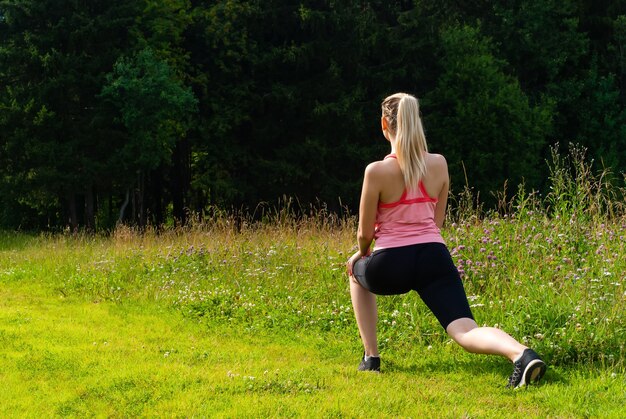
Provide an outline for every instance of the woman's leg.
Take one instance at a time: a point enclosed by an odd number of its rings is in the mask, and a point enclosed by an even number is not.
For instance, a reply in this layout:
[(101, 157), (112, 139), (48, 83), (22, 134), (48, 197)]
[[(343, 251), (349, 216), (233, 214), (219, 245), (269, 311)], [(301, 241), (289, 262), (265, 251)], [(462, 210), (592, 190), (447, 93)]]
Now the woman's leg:
[(450, 337), (466, 350), (473, 353), (501, 355), (513, 361), (520, 356), (527, 347), (521, 344), (505, 332), (499, 329), (491, 327), (478, 327), (475, 321), (469, 318), (460, 318), (450, 323), (446, 329)]
[(352, 303), (357, 323), (365, 351), (365, 355), (370, 356), (378, 357), (377, 336), (376, 332), (377, 318), (377, 312), (376, 299), (375, 295), (358, 284), (354, 278), (350, 278), (350, 288)]

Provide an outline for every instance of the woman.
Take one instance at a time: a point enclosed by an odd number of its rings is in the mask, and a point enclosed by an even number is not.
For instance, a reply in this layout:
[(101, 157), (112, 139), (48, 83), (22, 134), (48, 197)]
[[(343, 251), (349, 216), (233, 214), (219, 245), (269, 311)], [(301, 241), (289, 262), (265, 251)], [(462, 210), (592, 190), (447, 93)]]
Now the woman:
[[(383, 100), (381, 123), (383, 135), (391, 143), (391, 152), (384, 160), (371, 163), (365, 170), (360, 206), (360, 214), (357, 238), (359, 250), (348, 260), (351, 296), (359, 331), (364, 345), (364, 354), (358, 370), (380, 371), (380, 363), (376, 333), (377, 311), (375, 294), (382, 295), (403, 294), (415, 289), (451, 338), (469, 352), (500, 355), (509, 358), (515, 365), (507, 387), (517, 388), (539, 380), (546, 370), (546, 365), (534, 351), (521, 344), (500, 329), (488, 327), (478, 327), (473, 318), (460, 277), (441, 236), (440, 229), (444, 222), (449, 184), (447, 164), (444, 156), (428, 153), (416, 97), (403, 93), (397, 93)], [(376, 238), (374, 250), (369, 249)]]

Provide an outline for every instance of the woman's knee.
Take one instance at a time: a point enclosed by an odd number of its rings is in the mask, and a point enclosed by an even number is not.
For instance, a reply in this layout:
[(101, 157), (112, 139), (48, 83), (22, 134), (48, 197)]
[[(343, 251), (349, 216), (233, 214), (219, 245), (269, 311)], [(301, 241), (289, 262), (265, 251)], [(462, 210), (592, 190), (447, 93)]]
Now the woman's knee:
[(474, 329), (478, 327), (476, 323), (473, 319), (466, 317), (452, 321), (446, 328), (446, 331), (451, 338), (463, 346), (463, 338), (465, 334)]

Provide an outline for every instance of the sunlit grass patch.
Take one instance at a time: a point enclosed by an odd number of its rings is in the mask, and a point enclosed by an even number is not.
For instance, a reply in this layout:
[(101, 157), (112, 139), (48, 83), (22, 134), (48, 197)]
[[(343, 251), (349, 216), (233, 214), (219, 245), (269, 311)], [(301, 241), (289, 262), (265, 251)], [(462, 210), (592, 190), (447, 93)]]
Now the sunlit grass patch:
[[(576, 182), (563, 181), (563, 188), (547, 202), (522, 192), (500, 206), (507, 211), (474, 212), (470, 203), (453, 214), (443, 234), (463, 280), (477, 323), (502, 328), (541, 353), (550, 366), (541, 385), (517, 392), (503, 388), (512, 366), (502, 358), (467, 354), (450, 340), (416, 293), (379, 298), (379, 340), (383, 363), (383, 374), (360, 374), (356, 369), (362, 350), (352, 310), (344, 262), (355, 249), (356, 218), (332, 216), (324, 212), (301, 214), (260, 208), (261, 219), (242, 219), (220, 212), (184, 228), (139, 230), (122, 226), (107, 236), (80, 234), (38, 235), (0, 233), (0, 415), (18, 417), (63, 416), (132, 416), (317, 417), (412, 416), (495, 417), (595, 416), (619, 417), (626, 400), (625, 366), (626, 308), (624, 237), (626, 233), (626, 216), (618, 203), (598, 198), (603, 189), (584, 187), (566, 193)], [(560, 202), (579, 190), (592, 191), (575, 205)]]

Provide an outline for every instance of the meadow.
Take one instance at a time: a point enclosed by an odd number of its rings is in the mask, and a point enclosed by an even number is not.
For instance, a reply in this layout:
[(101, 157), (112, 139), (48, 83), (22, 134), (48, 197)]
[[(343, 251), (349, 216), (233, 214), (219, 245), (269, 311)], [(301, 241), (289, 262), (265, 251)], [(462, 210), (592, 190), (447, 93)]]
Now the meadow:
[(504, 388), (512, 368), (506, 359), (465, 353), (448, 338), (416, 294), (379, 298), (379, 335), (383, 372), (379, 374), (356, 372), (362, 350), (352, 310), (344, 263), (355, 248), (356, 217), (331, 215), (321, 207), (296, 215), (288, 204), (277, 210), (261, 207), (258, 218), (242, 220), (217, 210), (185, 228), (141, 231), (121, 226), (108, 235), (0, 233), (0, 417), (138, 417), (537, 417), (621, 417), (626, 400), (625, 338), (626, 220), (622, 190), (611, 187), (606, 174), (595, 174), (577, 157), (554, 165), (550, 193), (544, 197), (520, 189), (513, 199), (502, 199), (497, 211), (483, 211), (468, 189), (456, 197), (443, 234), (458, 267), (477, 323), (502, 328), (541, 353), (550, 367), (540, 385), (513, 391)]

